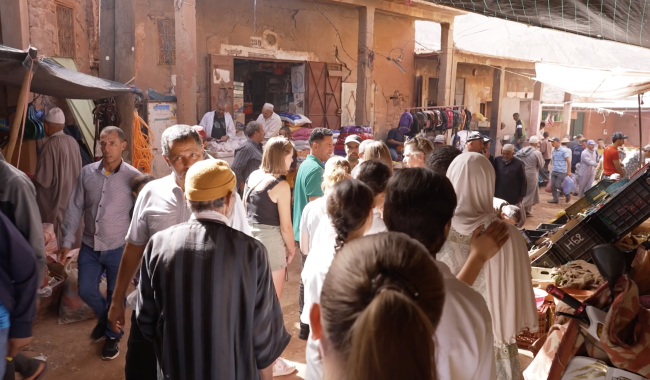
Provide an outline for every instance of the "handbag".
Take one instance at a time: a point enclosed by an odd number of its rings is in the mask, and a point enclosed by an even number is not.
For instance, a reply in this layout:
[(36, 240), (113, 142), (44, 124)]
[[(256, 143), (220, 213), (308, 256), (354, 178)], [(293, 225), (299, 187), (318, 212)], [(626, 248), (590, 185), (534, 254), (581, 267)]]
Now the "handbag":
[(545, 187), (545, 191), (548, 193), (552, 193), (551, 181), (548, 181)]

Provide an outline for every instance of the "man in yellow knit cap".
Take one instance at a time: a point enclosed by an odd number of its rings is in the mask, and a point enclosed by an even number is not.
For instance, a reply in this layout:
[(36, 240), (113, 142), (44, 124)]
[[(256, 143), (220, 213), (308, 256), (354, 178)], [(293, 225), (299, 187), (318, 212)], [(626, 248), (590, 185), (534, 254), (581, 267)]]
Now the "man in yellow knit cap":
[(221, 379), (272, 379), (272, 365), (289, 343), (290, 337), (284, 326), (283, 315), (273, 285), (266, 249), (259, 241), (229, 226), (229, 219), (236, 201), (235, 190), (236, 178), (226, 162), (221, 160), (205, 160), (196, 163), (188, 169), (185, 180), (185, 195), (192, 215), (189, 221), (169, 228), (154, 235), (145, 247), (137, 309), (137, 321), (144, 336), (153, 341), (161, 375), (165, 378), (179, 379), (189, 377), (196, 380)]

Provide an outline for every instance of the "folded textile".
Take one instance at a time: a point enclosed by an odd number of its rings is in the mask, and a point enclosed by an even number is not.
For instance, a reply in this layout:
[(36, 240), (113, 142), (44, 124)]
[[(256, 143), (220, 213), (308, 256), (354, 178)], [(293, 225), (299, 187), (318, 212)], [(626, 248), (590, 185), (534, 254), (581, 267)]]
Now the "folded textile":
[(282, 121), (286, 122), (293, 126), (300, 126), (306, 124), (311, 123), (311, 120), (303, 115), (299, 114), (283, 113), (278, 113), (278, 115)]
[(292, 133), (292, 139), (295, 140), (309, 140), (309, 138), (311, 134), (312, 129), (311, 129), (303, 127), (299, 129)]

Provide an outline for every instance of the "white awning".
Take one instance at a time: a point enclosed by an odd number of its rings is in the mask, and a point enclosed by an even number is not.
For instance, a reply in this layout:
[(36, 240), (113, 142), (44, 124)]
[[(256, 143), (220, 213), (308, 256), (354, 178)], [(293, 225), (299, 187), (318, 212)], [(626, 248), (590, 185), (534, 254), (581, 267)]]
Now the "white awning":
[(650, 91), (650, 72), (642, 71), (631, 71), (619, 69), (596, 69), (541, 62), (537, 62), (535, 66), (536, 76), (535, 80), (561, 89), (568, 93), (579, 96), (601, 99), (623, 99)]

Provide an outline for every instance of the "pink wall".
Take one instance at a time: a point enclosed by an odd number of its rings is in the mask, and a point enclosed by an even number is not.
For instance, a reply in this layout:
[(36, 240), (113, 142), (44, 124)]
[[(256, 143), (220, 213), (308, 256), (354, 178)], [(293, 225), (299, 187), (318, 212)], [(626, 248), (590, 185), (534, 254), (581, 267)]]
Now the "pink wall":
[[(627, 145), (639, 146), (639, 139), (638, 112), (626, 112), (623, 116), (613, 113), (601, 115), (596, 111), (585, 111), (585, 117), (583, 133), (586, 138), (595, 140), (602, 137), (606, 142), (611, 143), (611, 135), (615, 132), (622, 132), (629, 137)], [(650, 142), (650, 111), (644, 111), (642, 114), (642, 124), (643, 134), (642, 147)]]

